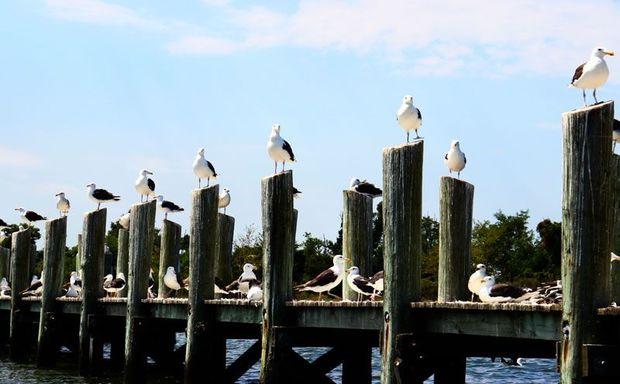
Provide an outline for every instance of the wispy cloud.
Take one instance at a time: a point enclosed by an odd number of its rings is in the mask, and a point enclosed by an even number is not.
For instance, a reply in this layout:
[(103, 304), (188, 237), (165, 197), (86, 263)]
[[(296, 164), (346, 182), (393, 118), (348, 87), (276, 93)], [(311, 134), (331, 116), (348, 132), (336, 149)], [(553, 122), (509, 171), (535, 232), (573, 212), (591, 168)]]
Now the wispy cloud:
[(24, 151), (17, 149), (8, 148), (0, 145), (0, 166), (21, 167), (31, 167), (40, 165), (41, 161), (39, 157), (35, 154)]
[(45, 0), (45, 3), (54, 17), (66, 20), (88, 23), (92, 23), (104, 25), (123, 25), (145, 27), (153, 27), (158, 25), (154, 21), (140, 15), (134, 10), (127, 7), (98, 0)]
[(167, 45), (167, 48), (169, 52), (177, 54), (215, 54), (219, 55), (224, 54), (229, 54), (243, 47), (241, 44), (231, 40), (216, 38), (204, 35), (197, 35), (195, 36), (185, 36)]

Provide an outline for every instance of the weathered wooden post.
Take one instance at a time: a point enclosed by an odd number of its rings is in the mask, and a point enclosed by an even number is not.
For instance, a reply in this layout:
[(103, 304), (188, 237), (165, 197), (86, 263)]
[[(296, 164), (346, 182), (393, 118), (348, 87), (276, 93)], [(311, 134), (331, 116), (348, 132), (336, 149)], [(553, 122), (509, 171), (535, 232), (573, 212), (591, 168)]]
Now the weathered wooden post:
[[(346, 189), (343, 193), (343, 224), (342, 241), (343, 255), (345, 258), (345, 270), (353, 265), (359, 267), (361, 276), (367, 276), (372, 275), (372, 221), (373, 213), (372, 198), (366, 195)], [(349, 284), (342, 284), (343, 300), (357, 301), (357, 293), (350, 289)]]
[(107, 209), (106, 208), (86, 213), (83, 220), (83, 231), (81, 247), (81, 264), (80, 268), (82, 272), (82, 300), (79, 335), (79, 366), (80, 374), (87, 375), (99, 373), (103, 357), (103, 343), (97, 331), (96, 317), (100, 311), (98, 299), (104, 297), (105, 293), (103, 286), (104, 251)]
[(222, 213), (218, 213), (218, 235), (216, 247), (215, 272), (215, 276), (222, 280), (227, 284), (232, 281), (232, 252), (234, 233), (234, 225), (235, 221), (234, 217)]
[(21, 309), (22, 302), (20, 292), (29, 287), (30, 279), (29, 275), (30, 271), (29, 267), (31, 252), (31, 230), (28, 228), (12, 233), (11, 264), (11, 307), (9, 337), (10, 358), (14, 361), (23, 361), (27, 358), (28, 344), (27, 340), (29, 337), (27, 328), (23, 322), (23, 312)]
[(396, 383), (400, 365), (407, 356), (399, 356), (397, 349), (398, 336), (408, 331), (408, 315), (410, 311), (409, 303), (420, 299), (421, 269), (421, 240), (423, 153), (424, 144), (422, 140), (413, 143), (383, 149), (383, 177), (384, 259), (385, 287), (383, 304), (384, 316), (382, 347), (382, 364), (381, 383), (386, 384)]
[[(620, 155), (614, 154), (612, 161), (612, 182), (614, 190), (614, 230), (612, 238), (612, 249), (615, 254), (620, 256)], [(620, 305), (620, 260), (611, 263), (611, 296), (610, 300)]]
[(219, 185), (193, 190), (190, 221), (189, 270), (190, 284), (188, 298), (189, 311), (187, 326), (187, 338), (185, 362), (185, 382), (190, 383), (204, 382), (204, 377), (210, 377), (215, 383), (221, 379), (225, 365), (221, 367), (222, 356), (225, 352), (215, 346), (222, 343), (211, 342), (215, 335), (214, 322), (204, 303), (205, 300), (214, 299), (214, 270), (216, 254), (217, 230), (217, 218)]
[(169, 290), (165, 285), (163, 280), (166, 270), (169, 266), (173, 266), (177, 274), (180, 273), (179, 268), (179, 255), (181, 235), (181, 226), (174, 222), (164, 219), (161, 231), (160, 259), (158, 277), (158, 297), (164, 298), (168, 296)]
[[(123, 273), (126, 278), (129, 274), (128, 266), (129, 264), (129, 231), (123, 228), (119, 228), (118, 233), (118, 244), (117, 253), (116, 270), (116, 274)], [(118, 297), (127, 297), (127, 288), (118, 293)]]
[(614, 110), (613, 102), (606, 102), (563, 114), (564, 180), (562, 215), (562, 267), (563, 301), (562, 327), (565, 336), (563, 342), (560, 360), (562, 383), (579, 383), (584, 382), (583, 346), (597, 341), (596, 309), (609, 305), (610, 293), (610, 244), (612, 225), (612, 172), (611, 165), (612, 157), (611, 138)]
[(42, 278), (41, 273), (42, 272), (36, 269), (36, 265), (37, 253), (36, 244), (32, 243), (30, 250), (30, 258), (29, 267), (30, 273), (29, 271), (29, 276), (32, 277), (35, 275), (39, 277), (40, 278)]
[(129, 261), (127, 281), (127, 305), (125, 335), (125, 382), (134, 382), (145, 381), (144, 372), (146, 361), (144, 330), (143, 318), (145, 309), (141, 299), (147, 299), (149, 273), (154, 237), (154, 227), (156, 212), (156, 200), (133, 205), (131, 211), (129, 233)]
[(75, 271), (79, 274), (80, 278), (82, 276), (81, 267), (82, 244), (82, 234), (78, 234), (77, 247), (76, 262)]
[(10, 249), (4, 247), (0, 247), (0, 279), (5, 278), (8, 280), (10, 279)]
[(64, 258), (66, 242), (67, 218), (63, 217), (47, 221), (46, 226), (43, 266), (43, 274), (45, 277), (41, 301), (38, 341), (37, 366), (50, 366), (54, 365), (59, 346), (57, 340), (57, 329), (58, 327), (56, 298), (61, 295), (61, 288), (63, 284), (64, 268)]
[(286, 366), (283, 361), (284, 353), (283, 336), (282, 332), (278, 327), (284, 325), (286, 310), (286, 301), (292, 299), (292, 252), (293, 206), (292, 194), (293, 182), (293, 175), (291, 171), (263, 178), (261, 191), (262, 199), (263, 253), (263, 289), (264, 293), (263, 308), (261, 367), (260, 379), (262, 384), (286, 382)]

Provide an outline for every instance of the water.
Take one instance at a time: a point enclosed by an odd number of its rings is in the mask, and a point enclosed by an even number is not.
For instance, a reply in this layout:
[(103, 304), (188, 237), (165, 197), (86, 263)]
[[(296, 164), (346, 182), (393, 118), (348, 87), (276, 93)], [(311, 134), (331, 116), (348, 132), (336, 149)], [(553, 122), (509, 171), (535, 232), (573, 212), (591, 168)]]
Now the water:
[[(552, 359), (536, 359), (526, 360), (522, 367), (507, 367), (498, 362), (493, 363), (487, 358), (467, 358), (467, 383), (486, 384), (496, 383), (509, 384), (516, 384), (559, 383), (559, 375), (556, 371), (556, 362)], [(9, 384), (118, 384), (122, 381), (120, 377), (90, 378), (83, 378), (76, 375), (75, 366), (62, 367), (51, 370), (37, 369), (34, 365), (26, 364), (15, 364), (2, 359), (0, 363), (0, 383)], [(228, 340), (227, 345), (228, 350), (227, 359), (227, 364), (229, 364), (252, 344), (255, 340)], [(294, 348), (298, 353), (311, 362), (327, 350), (327, 348)], [(239, 382), (245, 384), (258, 383), (259, 373), (259, 365), (257, 362)], [(373, 365), (373, 383), (378, 383), (380, 378), (380, 356), (377, 348), (375, 348), (372, 355)], [(150, 382), (159, 384), (180, 382), (180, 380), (170, 377), (154, 377)], [(341, 365), (329, 373), (329, 377), (336, 382), (340, 382), (342, 373)], [(432, 377), (426, 383), (433, 383)]]

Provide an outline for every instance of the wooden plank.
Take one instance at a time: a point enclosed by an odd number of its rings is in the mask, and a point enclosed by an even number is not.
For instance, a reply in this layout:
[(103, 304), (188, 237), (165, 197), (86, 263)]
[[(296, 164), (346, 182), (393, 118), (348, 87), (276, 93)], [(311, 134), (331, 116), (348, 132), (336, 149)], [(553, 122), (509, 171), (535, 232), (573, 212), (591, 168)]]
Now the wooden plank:
[[(121, 227), (118, 231), (118, 245), (117, 252), (116, 271), (116, 275), (120, 272), (123, 273), (125, 277), (129, 276), (129, 231)], [(118, 293), (118, 297), (127, 297), (127, 289), (125, 289)]]
[(28, 330), (23, 321), (24, 312), (22, 306), (22, 299), (20, 293), (29, 287), (30, 278), (29, 275), (30, 271), (31, 239), (31, 230), (28, 228), (12, 233), (11, 262), (11, 307), (9, 337), (9, 356), (12, 361), (23, 361), (27, 358), (28, 334)]
[(227, 283), (233, 280), (232, 269), (232, 253), (234, 234), (234, 227), (235, 221), (234, 217), (218, 212), (217, 223), (218, 231), (216, 247), (215, 270), (215, 276)]
[[(343, 193), (343, 242), (342, 246), (345, 259), (345, 268), (347, 269), (353, 265), (359, 267), (361, 276), (372, 276), (373, 273), (372, 268), (372, 227), (373, 211), (372, 198), (366, 195), (346, 189)], [(343, 299), (346, 300), (357, 301), (359, 295), (348, 286), (345, 280), (342, 285)]]
[(64, 259), (66, 243), (67, 223), (67, 216), (56, 219), (47, 221), (46, 224), (43, 266), (43, 276), (45, 277), (41, 301), (41, 306), (38, 335), (38, 343), (37, 366), (53, 366), (59, 347), (57, 338), (58, 318), (56, 297), (61, 296), (61, 288), (63, 284), (64, 270)]
[(396, 364), (398, 355), (397, 349), (397, 335), (408, 331), (409, 302), (419, 300), (421, 279), (421, 238), (422, 190), (423, 140), (409, 144), (383, 149), (383, 178), (384, 258), (384, 270), (385, 274), (383, 342), (382, 349), (382, 368), (381, 383), (392, 384), (397, 382)]
[(168, 297), (170, 291), (165, 285), (163, 279), (167, 269), (170, 266), (174, 266), (176, 273), (180, 274), (181, 272), (179, 268), (179, 255), (181, 235), (181, 225), (166, 219), (162, 223), (159, 267), (158, 278), (158, 297), (163, 298)]
[[(616, 154), (613, 154), (612, 163), (612, 174), (614, 198), (614, 224), (612, 238), (612, 249), (616, 255), (620, 255), (620, 155)], [(620, 259), (611, 263), (611, 284), (610, 282), (611, 295), (610, 300), (620, 306)]]
[(611, 248), (612, 212), (612, 199), (613, 195), (611, 163), (612, 159), (611, 136), (614, 112), (614, 102), (605, 102), (593, 106), (569, 112), (563, 114), (564, 182), (562, 213), (562, 260), (563, 308), (562, 327), (566, 333), (561, 356), (561, 373), (562, 383), (583, 383), (582, 355), (582, 344), (597, 343), (596, 308), (608, 306), (610, 297), (610, 269), (609, 260)]
[(439, 247), (438, 290), (438, 302), (446, 302), (470, 299), (470, 294), (467, 290), (467, 283), (471, 270), (471, 244), (474, 186), (468, 182), (445, 176), (440, 178), (440, 214)]
[(279, 334), (275, 327), (285, 324), (286, 308), (286, 301), (292, 299), (292, 265), (293, 257), (292, 252), (293, 236), (292, 232), (293, 226), (293, 175), (291, 170), (271, 176), (263, 178), (261, 185), (263, 238), (263, 289), (264, 293), (262, 334), (261, 371), (261, 383), (265, 384), (282, 382), (284, 372), (283, 365), (283, 347), (280, 343), (284, 337), (283, 332)]

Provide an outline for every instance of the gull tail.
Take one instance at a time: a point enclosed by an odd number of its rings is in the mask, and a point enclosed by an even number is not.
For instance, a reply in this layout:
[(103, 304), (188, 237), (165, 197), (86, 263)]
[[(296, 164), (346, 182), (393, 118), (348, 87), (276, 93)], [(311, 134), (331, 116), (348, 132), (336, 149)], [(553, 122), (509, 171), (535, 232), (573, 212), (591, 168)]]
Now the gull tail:
[(118, 201), (122, 198), (119, 196), (115, 196), (117, 195), (113, 196), (113, 200), (116, 201)]

